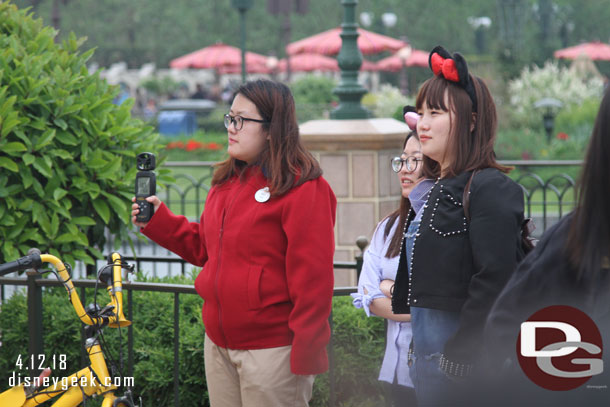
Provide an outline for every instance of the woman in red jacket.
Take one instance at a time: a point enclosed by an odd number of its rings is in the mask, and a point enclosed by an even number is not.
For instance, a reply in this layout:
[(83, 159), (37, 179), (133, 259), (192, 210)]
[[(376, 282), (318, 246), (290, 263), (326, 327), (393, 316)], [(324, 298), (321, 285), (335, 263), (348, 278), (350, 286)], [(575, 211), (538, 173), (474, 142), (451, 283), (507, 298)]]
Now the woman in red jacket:
[(137, 205), (133, 205), (132, 220), (146, 236), (195, 265), (203, 267), (195, 282), (196, 290), (204, 300), (202, 315), (206, 331), (204, 349), (206, 377), (212, 407), (259, 406), (307, 406), (311, 397), (314, 375), (324, 372), (328, 366), (326, 348), (330, 334), (328, 322), (333, 290), (334, 230), (336, 199), (317, 162), (301, 143), (292, 94), (285, 85), (266, 80), (243, 83), (238, 89), (229, 113), (224, 119), (228, 134), (229, 159), (217, 165), (200, 222), (190, 222), (184, 217), (175, 215), (156, 197), (147, 198), (155, 206), (155, 214), (148, 223), (136, 222)]

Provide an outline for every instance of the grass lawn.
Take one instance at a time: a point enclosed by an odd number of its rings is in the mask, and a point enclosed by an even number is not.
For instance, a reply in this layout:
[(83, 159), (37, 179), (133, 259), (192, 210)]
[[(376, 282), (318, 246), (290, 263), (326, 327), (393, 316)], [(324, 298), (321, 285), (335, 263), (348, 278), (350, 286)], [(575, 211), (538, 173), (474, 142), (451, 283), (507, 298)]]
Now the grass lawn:
[[(162, 185), (160, 181), (158, 195), (174, 213), (184, 215), (194, 220), (200, 217), (210, 184), (213, 168), (209, 166), (169, 166), (165, 165), (164, 168), (169, 169), (169, 175), (175, 179), (175, 183), (166, 183)], [(191, 136), (162, 137), (160, 142), (167, 146), (160, 155), (165, 159), (165, 163), (191, 161), (218, 162), (227, 158), (227, 137), (226, 132), (207, 132), (199, 131)]]
[(174, 213), (184, 215), (194, 220), (199, 218), (203, 210), (203, 205), (207, 196), (213, 170), (213, 167), (172, 167), (170, 174), (176, 181), (174, 184), (167, 184), (159, 187), (159, 197)]

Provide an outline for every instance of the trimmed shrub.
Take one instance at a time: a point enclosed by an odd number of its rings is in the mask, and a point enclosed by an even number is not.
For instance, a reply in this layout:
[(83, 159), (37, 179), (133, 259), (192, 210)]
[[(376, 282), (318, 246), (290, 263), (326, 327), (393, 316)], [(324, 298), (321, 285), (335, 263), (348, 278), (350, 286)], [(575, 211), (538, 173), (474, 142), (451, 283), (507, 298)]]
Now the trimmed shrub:
[(85, 64), (94, 51), (78, 52), (85, 39), (78, 39), (72, 34), (61, 45), (54, 42), (56, 32), (26, 11), (19, 10), (8, 2), (0, 2), (0, 261), (12, 260), (26, 253), (29, 247), (39, 247), (41, 251), (63, 256), (67, 262), (73, 263), (75, 259), (92, 265), (95, 257), (101, 258), (105, 229), (117, 237), (116, 242), (128, 239), (130, 202), (136, 170), (135, 155), (143, 151), (155, 152), (157, 135), (140, 121), (131, 118), (132, 98), (119, 106), (112, 103), (119, 90), (117, 86), (110, 86), (96, 74), (90, 75)]

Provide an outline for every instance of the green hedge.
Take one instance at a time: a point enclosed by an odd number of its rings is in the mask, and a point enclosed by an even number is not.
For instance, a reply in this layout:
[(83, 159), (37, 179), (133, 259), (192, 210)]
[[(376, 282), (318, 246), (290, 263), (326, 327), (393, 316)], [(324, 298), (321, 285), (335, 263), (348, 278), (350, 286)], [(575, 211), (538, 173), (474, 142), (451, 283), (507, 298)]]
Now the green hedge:
[[(362, 310), (355, 309), (351, 304), (351, 297), (335, 297), (333, 306), (336, 395), (337, 406), (372, 406), (383, 405), (382, 388), (377, 378), (384, 349), (384, 323), (380, 318), (367, 318)], [(160, 405), (171, 406), (173, 402), (173, 319), (174, 295), (166, 293), (146, 292), (135, 291), (133, 295), (134, 350), (135, 364), (134, 369), (135, 395), (142, 397), (143, 405)], [(203, 348), (204, 330), (201, 321), (201, 299), (198, 295), (181, 294), (180, 299), (180, 401), (183, 406), (208, 406), (203, 360)], [(63, 288), (45, 288), (43, 293), (44, 335), (44, 347), (47, 359), (62, 354), (67, 355), (67, 370), (53, 372), (53, 377), (63, 377), (81, 368), (80, 344), (80, 325)], [(8, 388), (8, 379), (15, 370), (16, 355), (27, 356), (27, 303), (25, 293), (20, 291), (3, 303), (0, 314), (0, 392)], [(328, 373), (316, 377), (311, 407), (328, 406)], [(118, 329), (107, 328), (103, 333), (114, 358), (118, 360)], [(157, 279), (165, 283), (192, 284), (193, 279), (185, 278)], [(127, 329), (120, 329), (123, 340), (123, 359), (127, 364)], [(108, 302), (108, 295), (101, 289), (98, 293), (98, 303), (103, 306)], [(85, 305), (93, 301), (93, 289), (87, 289)]]

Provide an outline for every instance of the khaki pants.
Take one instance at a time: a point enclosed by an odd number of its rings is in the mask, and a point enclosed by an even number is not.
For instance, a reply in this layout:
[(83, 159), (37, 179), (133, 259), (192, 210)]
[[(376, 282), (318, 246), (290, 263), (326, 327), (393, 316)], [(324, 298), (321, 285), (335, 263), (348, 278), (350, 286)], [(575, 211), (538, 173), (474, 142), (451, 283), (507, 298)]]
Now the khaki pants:
[(220, 347), (214, 344), (206, 335), (204, 345), (205, 371), (210, 402), (212, 407), (307, 407), (312, 394), (314, 375), (295, 375), (290, 372), (290, 358), (291, 346), (251, 350), (233, 350)]

